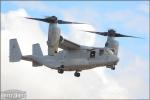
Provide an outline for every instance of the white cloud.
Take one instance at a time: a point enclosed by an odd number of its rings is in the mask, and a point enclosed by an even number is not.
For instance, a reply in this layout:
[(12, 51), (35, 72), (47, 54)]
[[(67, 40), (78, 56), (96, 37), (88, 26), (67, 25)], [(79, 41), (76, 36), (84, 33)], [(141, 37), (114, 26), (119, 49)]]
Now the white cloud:
[[(2, 42), (1, 48), (2, 59), (1, 63), (2, 67), (2, 83), (1, 85), (3, 90), (7, 89), (16, 88), (26, 90), (28, 94), (28, 98), (39, 98), (43, 99), (43, 98), (47, 99), (52, 98), (65, 98), (63, 99), (72, 98), (86, 98), (90, 99), (95, 98), (99, 98), (103, 99), (108, 98), (112, 99), (113, 98), (123, 98), (123, 99), (127, 98), (131, 99), (132, 98), (136, 99), (141, 98), (148, 98), (149, 90), (149, 85), (148, 87), (149, 79), (143, 77), (149, 73), (148, 62), (143, 59), (135, 54), (130, 54), (128, 49), (124, 49), (124, 51), (119, 50), (120, 58), (121, 59), (117, 67), (116, 71), (109, 71), (109, 69), (101, 68), (97, 68), (92, 70), (86, 71), (81, 72), (81, 77), (78, 79), (73, 77), (73, 72), (67, 72), (60, 76), (56, 71), (43, 67), (35, 68), (31, 66), (31, 63), (23, 61), (16, 63), (8, 63), (8, 40), (11, 38), (17, 37), (18, 40), (23, 53), (24, 54), (31, 54), (32, 48), (32, 43), (40, 42), (42, 48), (46, 55), (46, 40), (44, 36), (42, 31), (39, 26), (39, 22), (28, 20), (20, 18), (23, 16), (29, 16), (24, 9), (14, 11), (10, 11), (9, 13), (1, 14), (2, 24), (1, 28), (2, 28), (1, 32), (2, 36), (1, 40)], [(148, 34), (149, 26), (149, 21), (146, 16), (140, 15), (135, 13), (137, 12), (125, 11), (115, 12), (109, 12), (107, 16), (106, 13), (103, 13), (107, 21), (112, 21), (115, 23), (119, 22), (123, 26), (125, 30), (131, 30), (141, 32)], [(81, 13), (80, 9), (76, 10), (78, 8), (73, 8), (65, 11), (56, 7), (56, 9), (50, 9), (44, 4), (39, 3), (40, 7), (34, 3), (30, 5), (26, 3), (22, 3), (21, 7), (26, 8), (30, 8), (35, 11), (40, 9), (41, 13), (44, 9), (48, 12), (59, 9), (58, 11), (64, 15), (64, 19), (74, 21), (78, 21), (79, 14), (85, 21), (83, 22), (91, 23), (95, 26), (99, 26), (95, 20), (94, 16), (102, 16), (94, 13), (100, 13), (100, 12), (93, 13), (93, 11), (86, 10), (86, 14), (82, 9)], [(95, 35), (81, 32), (75, 29), (95, 30), (94, 27), (88, 26), (84, 26), (77, 25), (69, 27), (70, 31), (68, 36), (69, 40), (73, 40), (74, 42), (86, 45), (93, 45), (95, 42)], [(147, 8), (141, 8), (141, 11), (147, 12)], [(54, 8), (53, 6), (49, 8)], [(83, 20), (81, 20), (81, 18), (79, 22)]]
[(129, 92), (133, 94), (130, 94), (131, 98), (134, 98), (145, 99), (149, 98), (149, 64), (148, 66), (149, 62), (137, 57), (134, 60), (134, 62), (130, 62), (127, 66), (130, 66), (126, 68), (123, 69), (125, 70), (119, 71), (121, 72), (117, 74), (121, 75), (117, 78), (119, 79), (118, 82), (124, 87), (127, 89), (128, 89)]
[[(119, 51), (120, 62), (117, 66), (117, 67), (118, 72), (111, 76), (115, 76), (113, 77), (117, 78), (117, 82), (128, 91), (129, 95), (131, 99), (148, 99), (149, 97), (149, 60), (145, 58), (140, 56), (137, 54), (130, 52), (130, 50), (126, 50), (128, 49), (122, 47)], [(142, 53), (146, 53), (143, 51), (139, 52)], [(149, 56), (149, 53), (148, 54)]]
[(81, 8), (71, 7), (70, 9), (60, 10), (60, 11), (62, 15), (64, 20), (73, 21), (81, 22), (82, 23), (86, 23), (86, 24), (70, 25), (68, 25), (69, 29), (68, 35), (66, 37), (73, 41), (74, 42), (82, 45), (91, 46), (98, 46), (96, 47), (100, 46), (103, 47), (106, 40), (106, 38), (102, 38), (98, 40), (97, 41), (96, 37), (100, 37), (99, 36), (93, 33), (82, 32), (81, 30), (90, 31), (100, 31), (101, 29), (100, 23), (101, 21), (101, 17), (98, 17), (102, 15), (100, 14), (98, 14), (100, 13), (96, 11), (91, 8), (91, 10), (88, 5), (87, 7), (86, 7), (81, 10)]
[[(83, 12), (79, 12), (77, 8), (76, 9), (72, 8), (73, 9), (63, 10), (60, 11), (64, 17), (63, 19), (66, 20), (71, 21), (75, 21), (83, 23), (85, 22), (87, 23), (85, 24), (77, 24), (67, 26), (69, 27), (69, 35), (66, 37), (68, 38), (74, 42), (79, 44), (89, 46), (93, 46), (95, 44), (96, 38), (95, 34), (86, 33), (81, 31), (82, 30), (96, 31), (95, 30), (95, 28), (91, 25), (89, 24), (91, 20), (90, 17), (85, 15), (86, 14), (85, 9)], [(78, 15), (83, 16), (84, 16), (84, 18), (80, 17), (81, 18), (77, 18), (80, 16)], [(86, 21), (85, 20), (86, 18)]]
[[(30, 48), (33, 46), (31, 45), (26, 45), (24, 46), (25, 43), (30, 44), (38, 42), (43, 42), (47, 43), (46, 42), (45, 38), (46, 39), (43, 35), (42, 32), (39, 27), (40, 27), (38, 23), (38, 22), (33, 21), (29, 20), (27, 20), (23, 17), (28, 16), (25, 10), (24, 9), (20, 9), (17, 11), (13, 11), (6, 14), (2, 14), (2, 32), (6, 33), (1, 35), (3, 36), (2, 37), (6, 38), (4, 44), (7, 43), (6, 39), (9, 38), (17, 38), (19, 42), (21, 47), (23, 50), (22, 52), (26, 54), (28, 51), (31, 55), (31, 48), (30, 50), (28, 49), (24, 49), (26, 48)], [(39, 38), (39, 40), (33, 39), (33, 37), (35, 38)], [(35, 26), (33, 27), (28, 27), (30, 26)], [(29, 40), (31, 41), (28, 41)]]
[(94, 31), (95, 30), (93, 26), (91, 25), (71, 25), (73, 26), (69, 28), (71, 28), (70, 33), (68, 36), (71, 38), (69, 39), (79, 44), (89, 46), (93, 46), (96, 40), (95, 38), (96, 38), (95, 34), (87, 33), (80, 31), (81, 30), (85, 30)]
[[(30, 99), (37, 99), (35, 98), (42, 99), (58, 99), (65, 98), (63, 99), (72, 98), (87, 98), (85, 99), (92, 98), (102, 98), (100, 99), (109, 98), (129, 98), (125, 88), (124, 88), (114, 79), (110, 77), (105, 74), (103, 68), (96, 69), (94, 69), (98, 71), (96, 73), (94, 70), (84, 71), (83, 71), (80, 78), (76, 78), (73, 76), (73, 72), (66, 72), (62, 75), (59, 74), (55, 71), (43, 66), (44, 67), (32, 67), (32, 64), (29, 62), (23, 61), (15, 63), (10, 63), (8, 59), (8, 52), (9, 48), (8, 47), (10, 38), (17, 38), (21, 49), (24, 55), (25, 54), (31, 54), (32, 48), (32, 43), (40, 43), (43, 50), (46, 50), (46, 41), (42, 31), (39, 26), (39, 23), (35, 21), (27, 20), (21, 18), (21, 17), (26, 16), (28, 16), (27, 12), (23, 9), (20, 9), (15, 11), (11, 11), (7, 13), (2, 13), (2, 17), (1, 44), (2, 42), (1, 49), (1, 59), (2, 57), (1, 62), (2, 69), (1, 88), (2, 90), (11, 89), (20, 89), (26, 91), (27, 91), (27, 98)], [(93, 41), (95, 40), (90, 40)]]

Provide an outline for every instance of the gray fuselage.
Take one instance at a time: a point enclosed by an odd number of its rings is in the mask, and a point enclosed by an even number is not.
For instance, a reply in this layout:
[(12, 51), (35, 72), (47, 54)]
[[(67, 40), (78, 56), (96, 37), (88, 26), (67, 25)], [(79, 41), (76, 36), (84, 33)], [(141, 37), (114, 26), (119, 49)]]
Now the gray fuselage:
[[(78, 71), (94, 68), (100, 66), (107, 66), (116, 65), (119, 59), (118, 58), (115, 54), (114, 56), (112, 51), (108, 48), (98, 48), (100, 49), (89, 50), (85, 49), (75, 50), (63, 50), (58, 53), (57, 52), (54, 56), (50, 56), (48, 55), (44, 56), (41, 58), (39, 59), (43, 60), (44, 64), (48, 67), (54, 69), (56, 69), (62, 65), (64, 66), (64, 71), (74, 71), (74, 70)], [(93, 55), (91, 54), (92, 52), (93, 54)]]

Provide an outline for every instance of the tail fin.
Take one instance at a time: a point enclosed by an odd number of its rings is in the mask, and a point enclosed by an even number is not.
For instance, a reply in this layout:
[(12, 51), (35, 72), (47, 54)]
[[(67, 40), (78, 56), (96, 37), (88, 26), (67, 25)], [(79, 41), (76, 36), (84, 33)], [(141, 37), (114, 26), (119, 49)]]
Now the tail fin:
[(43, 54), (39, 43), (35, 44), (33, 44), (32, 47), (32, 55), (39, 57), (44, 55)]
[(20, 61), (22, 56), (20, 48), (18, 44), (17, 39), (10, 39), (9, 42), (9, 61), (12, 62), (16, 62)]
[[(39, 43), (35, 44), (33, 44), (32, 47), (32, 55), (36, 57), (42, 57), (43, 55), (41, 48)], [(39, 62), (32, 61), (32, 65), (35, 66), (42, 66), (42, 64), (37, 63)]]

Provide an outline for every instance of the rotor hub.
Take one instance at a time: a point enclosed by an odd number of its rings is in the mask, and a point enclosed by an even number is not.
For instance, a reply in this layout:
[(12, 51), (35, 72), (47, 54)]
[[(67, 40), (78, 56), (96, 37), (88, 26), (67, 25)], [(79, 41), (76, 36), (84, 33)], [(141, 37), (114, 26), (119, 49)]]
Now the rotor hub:
[(52, 17), (47, 17), (46, 20), (50, 23), (57, 23), (58, 21), (57, 22), (57, 17), (55, 16), (50, 16)]
[(108, 36), (114, 37), (116, 33), (116, 31), (112, 29), (109, 29), (107, 35), (108, 33)]

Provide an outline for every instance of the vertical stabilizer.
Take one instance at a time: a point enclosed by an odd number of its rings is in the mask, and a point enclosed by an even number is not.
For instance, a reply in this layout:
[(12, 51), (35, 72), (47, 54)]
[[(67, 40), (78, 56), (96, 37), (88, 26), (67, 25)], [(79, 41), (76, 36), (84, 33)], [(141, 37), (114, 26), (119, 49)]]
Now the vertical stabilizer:
[[(43, 54), (39, 43), (35, 44), (33, 44), (32, 47), (32, 56), (38, 58), (43, 57)], [(42, 66), (42, 64), (37, 63), (39, 62), (33, 61), (32, 60), (32, 65), (36, 67), (38, 66)]]
[(22, 56), (20, 48), (18, 44), (17, 39), (10, 39), (9, 42), (9, 61), (12, 62), (16, 62), (20, 61)]

